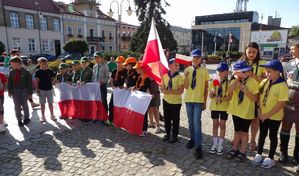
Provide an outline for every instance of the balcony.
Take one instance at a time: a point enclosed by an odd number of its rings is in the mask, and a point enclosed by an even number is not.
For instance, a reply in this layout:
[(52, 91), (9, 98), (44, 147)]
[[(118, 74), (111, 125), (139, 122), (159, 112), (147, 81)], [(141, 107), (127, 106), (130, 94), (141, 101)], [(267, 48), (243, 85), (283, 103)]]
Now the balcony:
[(104, 39), (106, 38), (102, 37), (89, 37), (91, 36), (87, 37), (87, 41), (100, 42), (104, 42), (105, 40)]
[(121, 37), (122, 41), (130, 41), (132, 37), (130, 36), (123, 36)]

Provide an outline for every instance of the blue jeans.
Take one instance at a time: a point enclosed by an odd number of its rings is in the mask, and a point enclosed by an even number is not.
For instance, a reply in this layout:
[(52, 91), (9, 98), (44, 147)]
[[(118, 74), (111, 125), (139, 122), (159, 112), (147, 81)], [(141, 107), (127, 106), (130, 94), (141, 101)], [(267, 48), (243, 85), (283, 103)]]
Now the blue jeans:
[(197, 148), (201, 148), (202, 142), (202, 138), (201, 121), (202, 108), (203, 104), (201, 103), (184, 103), (186, 104), (187, 116), (188, 116), (189, 128), (191, 139), (192, 140), (195, 142), (195, 147)]

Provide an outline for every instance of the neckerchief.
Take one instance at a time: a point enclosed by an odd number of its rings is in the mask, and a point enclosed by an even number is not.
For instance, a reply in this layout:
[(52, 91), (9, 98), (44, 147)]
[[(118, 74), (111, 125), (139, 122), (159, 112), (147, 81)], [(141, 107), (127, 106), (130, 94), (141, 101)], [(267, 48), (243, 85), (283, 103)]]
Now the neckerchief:
[[(243, 102), (244, 96), (244, 92), (240, 90), (238, 96), (238, 104), (241, 104)], [(245, 80), (243, 81), (240, 80), (240, 81), (242, 85), (246, 85), (246, 84), (248, 80), (248, 78), (245, 78), (247, 79), (243, 79)]]
[(227, 89), (227, 85), (228, 87), (227, 83), (227, 79), (225, 79), (222, 81), (221, 82), (218, 88), (217, 92), (217, 96), (219, 97), (223, 97), (223, 91), (222, 86), (226, 81), (226, 91)]
[(97, 64), (97, 69), (96, 80), (98, 81), (99, 80), (99, 76), (100, 64)]
[(148, 75), (144, 73), (144, 75), (143, 76), (139, 75), (138, 80), (136, 82), (136, 87), (138, 91), (142, 86), (144, 86), (145, 79), (148, 78)]
[[(281, 77), (280, 77), (274, 82), (272, 82), (272, 80), (267, 79), (267, 83), (269, 80), (270, 82), (265, 92), (263, 93), (265, 93), (262, 104), (264, 106), (266, 106), (267, 100), (271, 87), (276, 84), (283, 82), (285, 82), (285, 79)], [(265, 82), (264, 86), (266, 84)]]
[(193, 66), (194, 69), (192, 75), (191, 87), (193, 90), (196, 86), (196, 72), (198, 68), (199, 70), (200, 66), (200, 65), (196, 66)]
[(173, 85), (172, 82), (172, 78), (173, 78), (179, 74), (179, 72), (175, 72), (172, 76), (170, 72), (170, 71), (166, 74), (168, 74), (169, 78), (167, 89), (170, 90), (171, 90)]

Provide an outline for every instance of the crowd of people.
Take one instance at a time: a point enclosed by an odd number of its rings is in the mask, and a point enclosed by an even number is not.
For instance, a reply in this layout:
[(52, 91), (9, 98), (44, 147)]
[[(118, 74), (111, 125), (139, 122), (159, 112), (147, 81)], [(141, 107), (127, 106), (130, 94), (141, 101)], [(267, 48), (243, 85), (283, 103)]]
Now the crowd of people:
[[(252, 163), (269, 169), (275, 165), (274, 157), (278, 143), (278, 133), (281, 123), (280, 140), (280, 156), (279, 161), (285, 165), (288, 161), (288, 148), (292, 123), (296, 124), (296, 135), (293, 159), (296, 165), (299, 161), (299, 122), (298, 118), (299, 108), (299, 44), (293, 45), (290, 49), (294, 59), (283, 66), (279, 60), (275, 59), (268, 62), (261, 59), (258, 43), (252, 42), (247, 45), (243, 56), (233, 66), (233, 72), (230, 78), (229, 64), (222, 62), (217, 66), (217, 75), (211, 79), (207, 70), (203, 65), (202, 52), (198, 49), (191, 51), (192, 66), (187, 67), (182, 75), (179, 71), (180, 65), (175, 58), (168, 58), (169, 72), (162, 76), (161, 86), (149, 77), (141, 60), (131, 57), (126, 58), (122, 56), (117, 57), (115, 62), (106, 63), (101, 52), (94, 52), (95, 65), (90, 69), (90, 61), (87, 57), (83, 57), (79, 60), (73, 60), (71, 66), (64, 63), (59, 64), (59, 73), (55, 75), (53, 71), (47, 67), (47, 58), (38, 58), (38, 68), (32, 66), (29, 60), (27, 68), (22, 67), (21, 57), (15, 56), (10, 59), (11, 70), (7, 79), (1, 73), (0, 96), (1, 105), (0, 128), (1, 132), (5, 131), (3, 115), (4, 88), (7, 80), (8, 95), (13, 98), (16, 118), (20, 127), (30, 123), (27, 101), (32, 102), (33, 89), (38, 94), (42, 115), (39, 122), (44, 123), (48, 120), (45, 116), (45, 104), (48, 103), (52, 120), (56, 120), (53, 111), (53, 84), (64, 82), (74, 85), (85, 84), (91, 82), (98, 82), (100, 86), (102, 102), (109, 115), (109, 119), (105, 124), (113, 126), (113, 93), (108, 105), (107, 98), (107, 87), (135, 90), (146, 92), (152, 95), (152, 99), (147, 111), (144, 116), (143, 132), (141, 136), (145, 136), (149, 127), (155, 127), (155, 133), (160, 133), (159, 112), (160, 101), (163, 107), (165, 126), (165, 135), (162, 140), (173, 144), (178, 140), (180, 121), (180, 112), (183, 102), (185, 103), (189, 125), (190, 139), (186, 145), (188, 149), (195, 148), (194, 153), (195, 159), (203, 158), (202, 145), (201, 114), (203, 110), (207, 109), (211, 110), (211, 118), (213, 122), (212, 133), (212, 143), (209, 153), (220, 155), (225, 154), (228, 159), (236, 159), (243, 162), (246, 158), (247, 145), (249, 140), (249, 149), (257, 152)], [(232, 148), (225, 153), (224, 144), (226, 129), (226, 122), (230, 114), (232, 118), (234, 127), (234, 137), (232, 141)], [(269, 132), (270, 148), (268, 157), (263, 158), (264, 143)], [(160, 91), (163, 95), (163, 101), (160, 100)], [(208, 97), (212, 100), (208, 106), (207, 101)], [(259, 130), (259, 135), (257, 144), (256, 139)], [(34, 77), (34, 84), (31, 83)]]

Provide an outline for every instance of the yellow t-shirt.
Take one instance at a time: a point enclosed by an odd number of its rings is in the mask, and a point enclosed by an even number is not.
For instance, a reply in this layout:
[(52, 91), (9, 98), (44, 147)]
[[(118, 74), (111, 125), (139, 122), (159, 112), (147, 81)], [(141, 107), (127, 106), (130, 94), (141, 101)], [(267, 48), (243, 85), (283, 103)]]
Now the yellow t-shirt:
[[(263, 115), (269, 112), (273, 109), (277, 102), (288, 101), (288, 88), (285, 82), (283, 82), (272, 85), (270, 89), (266, 100), (266, 104), (264, 105), (263, 106), (263, 102), (265, 95), (265, 93), (267, 89), (269, 86), (270, 82), (268, 79), (264, 79), (260, 84), (261, 91), (259, 102), (260, 100), (260, 107)], [(280, 121), (282, 120), (284, 115), (284, 111), (283, 108), (269, 118), (272, 120)]]
[[(227, 111), (227, 110), (229, 106), (229, 101), (221, 101), (220, 103), (216, 104), (216, 95), (215, 97), (211, 99), (210, 105), (209, 109), (213, 111)], [(224, 97), (228, 96), (229, 92), (229, 82), (228, 80), (221, 85), (222, 87), (222, 97)], [(213, 84), (213, 82), (211, 82), (209, 86), (209, 91), (210, 91), (214, 88), (216, 92), (216, 94), (217, 94), (219, 87), (220, 86), (216, 86), (216, 88)]]
[(209, 81), (210, 77), (209, 76), (208, 70), (204, 67), (201, 67), (196, 70), (196, 85), (194, 89), (191, 88), (192, 76), (194, 70), (193, 66), (189, 66), (191, 67), (186, 68), (185, 72), (189, 72), (188, 79), (189, 84), (187, 89), (186, 89), (184, 101), (188, 103), (204, 103), (204, 94), (206, 81)]
[[(251, 61), (249, 61), (249, 65), (253, 68), (253, 72), (256, 76), (261, 77), (263, 73), (264, 75), (265, 73), (265, 68), (260, 66), (261, 65), (267, 64), (267, 61), (263, 60), (259, 60), (258, 67), (258, 68), (257, 67), (257, 63), (252, 64), (254, 63)], [(258, 69), (259, 70), (255, 70), (257, 69)]]
[[(182, 95), (172, 94), (165, 94), (164, 93), (163, 98), (167, 103), (172, 104), (181, 104), (182, 102)], [(179, 74), (172, 78), (172, 90), (178, 90), (180, 86), (182, 86), (184, 83), (184, 79), (182, 75), (180, 74)], [(169, 78), (168, 74), (164, 74), (162, 78), (163, 84), (165, 87), (166, 88), (167, 88), (170, 77)]]
[[(241, 118), (250, 120), (255, 118), (255, 102), (249, 99), (244, 92), (244, 97), (242, 102), (239, 105), (238, 100), (238, 96), (240, 91), (240, 87), (238, 86), (233, 92), (232, 98), (230, 102), (228, 103), (230, 104), (228, 109), (227, 113), (230, 114), (237, 116)], [(259, 85), (257, 81), (252, 78), (248, 78), (247, 83), (245, 84), (249, 91), (250, 92), (254, 94), (258, 94), (259, 92), (259, 88), (258, 90)], [(235, 82), (233, 81), (239, 81), (237, 80), (232, 80), (231, 83)]]

